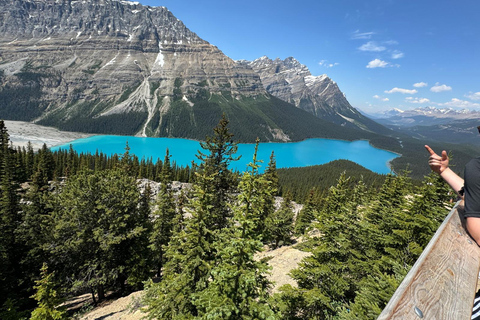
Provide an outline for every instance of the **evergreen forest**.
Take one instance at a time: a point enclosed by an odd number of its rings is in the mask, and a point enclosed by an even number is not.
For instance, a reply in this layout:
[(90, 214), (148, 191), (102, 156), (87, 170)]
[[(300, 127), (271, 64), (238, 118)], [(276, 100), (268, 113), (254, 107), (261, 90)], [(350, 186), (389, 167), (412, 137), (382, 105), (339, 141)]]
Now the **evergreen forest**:
[[(300, 169), (277, 170), (274, 153), (266, 164), (258, 160), (255, 151), (245, 172), (232, 172), (228, 166), (236, 159), (237, 144), (224, 115), (198, 150), (199, 165), (179, 167), (172, 161), (168, 149), (163, 160), (140, 159), (129, 153), (128, 144), (123, 155), (79, 154), (72, 149), (52, 153), (46, 146), (35, 152), (30, 145), (25, 148), (13, 148), (4, 122), (0, 120), (0, 319), (66, 319), (79, 317), (79, 310), (67, 310), (61, 303), (74, 296), (89, 293), (94, 307), (113, 294), (118, 297), (143, 288), (142, 309), (147, 319), (375, 319), (419, 256), (453, 205), (454, 197), (444, 182), (434, 174), (413, 181), (408, 170), (383, 176), (374, 174), (349, 162), (337, 162), (324, 166)], [(258, 252), (289, 245), (310, 253), (290, 274), (297, 286), (286, 285), (273, 294), (268, 259), (255, 259)], [(293, 201), (304, 204), (298, 215), (293, 212)], [(187, 187), (176, 190), (173, 181), (185, 182)], [(159, 187), (154, 191), (150, 185), (144, 181), (155, 181)], [(280, 205), (275, 203), (282, 196)]]

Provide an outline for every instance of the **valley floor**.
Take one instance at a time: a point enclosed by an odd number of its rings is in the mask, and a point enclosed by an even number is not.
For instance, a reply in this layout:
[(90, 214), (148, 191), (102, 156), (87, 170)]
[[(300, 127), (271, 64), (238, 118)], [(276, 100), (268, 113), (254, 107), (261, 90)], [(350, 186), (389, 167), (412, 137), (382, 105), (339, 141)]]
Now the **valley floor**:
[(20, 121), (15, 121), (5, 120), (4, 122), (10, 136), (10, 140), (15, 147), (20, 146), (20, 147), (27, 146), (28, 141), (30, 141), (35, 151), (41, 148), (44, 143), (49, 147), (64, 144), (74, 140), (91, 136), (91, 134), (61, 131), (55, 128), (42, 126), (32, 123)]

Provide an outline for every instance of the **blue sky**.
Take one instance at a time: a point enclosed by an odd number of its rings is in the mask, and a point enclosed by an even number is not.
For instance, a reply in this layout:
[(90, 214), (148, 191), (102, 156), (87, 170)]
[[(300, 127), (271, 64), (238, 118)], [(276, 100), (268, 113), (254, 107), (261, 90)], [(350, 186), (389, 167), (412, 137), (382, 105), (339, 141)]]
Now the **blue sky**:
[(395, 108), (404, 109), (432, 106), (439, 108), (471, 109), (480, 110), (480, 0), (474, 0), (313, 0), (286, 1), (282, 0), (233, 1), (224, 0), (139, 0), (145, 5), (166, 7), (192, 31), (224, 52), (229, 58), (252, 60), (265, 55), (272, 59), (293, 57), (309, 68), (313, 75), (326, 74), (337, 83), (354, 107), (370, 113)]

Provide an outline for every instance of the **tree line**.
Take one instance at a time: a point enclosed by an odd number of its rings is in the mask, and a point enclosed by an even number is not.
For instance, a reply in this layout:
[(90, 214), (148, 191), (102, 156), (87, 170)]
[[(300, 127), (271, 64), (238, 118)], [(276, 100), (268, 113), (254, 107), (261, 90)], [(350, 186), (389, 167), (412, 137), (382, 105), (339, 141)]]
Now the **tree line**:
[[(385, 176), (380, 187), (340, 174), (335, 184), (320, 194), (313, 189), (305, 191), (303, 208), (295, 218), (291, 200), (293, 195), (286, 189), (280, 208), (275, 207), (275, 198), (281, 187), (273, 153), (263, 174), (258, 170), (262, 164), (254, 153), (246, 171), (241, 174), (228, 169), (236, 157), (237, 144), (229, 130), (227, 118), (222, 117), (211, 136), (207, 136), (198, 153), (199, 164), (186, 169), (171, 162), (168, 150), (163, 161), (141, 160), (129, 153), (128, 144), (123, 155), (108, 157), (102, 154), (76, 154), (74, 150), (52, 152), (45, 146), (35, 154), (30, 146), (24, 149), (12, 149), (5, 124), (0, 120), (0, 319), (60, 319), (72, 316), (59, 306), (62, 297), (89, 292), (94, 305), (104, 299), (108, 290), (123, 294), (145, 288), (142, 304), (146, 317), (153, 319), (371, 319), (377, 316), (446, 215), (445, 205), (452, 197), (444, 183), (435, 176), (428, 176), (418, 185), (413, 184), (407, 173)], [(254, 256), (266, 246), (274, 248), (294, 242), (301, 236), (307, 240), (296, 246), (311, 253), (291, 274), (298, 286), (283, 286), (278, 294), (270, 294), (272, 284), (268, 279), (269, 268), (266, 260), (257, 260)], [(142, 192), (136, 184), (139, 176), (160, 182), (157, 197), (153, 199), (149, 183)], [(190, 181), (192, 187), (179, 193), (172, 191), (173, 180)]]

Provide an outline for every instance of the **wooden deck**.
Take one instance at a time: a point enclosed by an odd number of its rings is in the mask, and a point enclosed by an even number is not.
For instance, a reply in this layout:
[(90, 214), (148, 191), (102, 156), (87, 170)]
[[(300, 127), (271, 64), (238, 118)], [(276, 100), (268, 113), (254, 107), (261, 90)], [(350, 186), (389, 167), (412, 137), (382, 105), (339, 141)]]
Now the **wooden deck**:
[(463, 217), (463, 201), (456, 204), (427, 246), (424, 251), (398, 288), (385, 308), (378, 318), (379, 320), (392, 319), (399, 319), (406, 320), (411, 319), (446, 320), (463, 320), (470, 319), (480, 266), (480, 248), (465, 231), (465, 221)]

